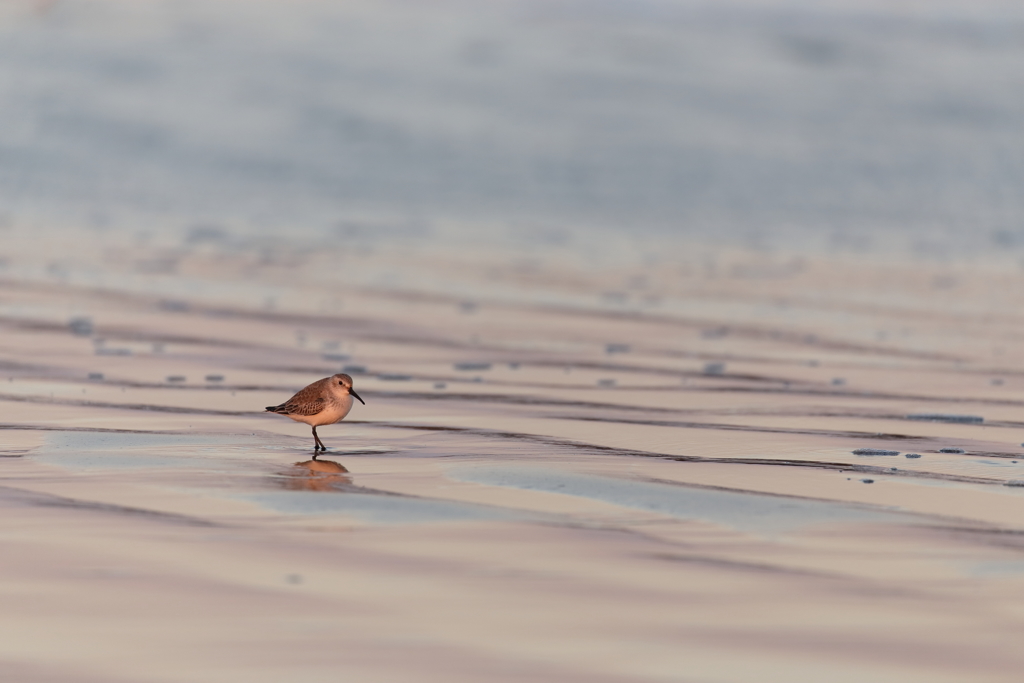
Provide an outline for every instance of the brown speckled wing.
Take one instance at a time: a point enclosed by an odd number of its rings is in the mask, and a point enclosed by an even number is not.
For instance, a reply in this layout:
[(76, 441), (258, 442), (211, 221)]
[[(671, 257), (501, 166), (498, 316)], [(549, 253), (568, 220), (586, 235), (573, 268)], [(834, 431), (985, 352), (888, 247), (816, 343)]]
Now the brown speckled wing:
[(297, 402), (289, 401), (283, 405), (285, 414), (306, 415), (314, 415), (319, 413), (324, 410), (327, 402), (322, 397), (311, 401)]
[(322, 396), (326, 382), (330, 381), (329, 377), (308, 385), (283, 404), (283, 411), (278, 411), (286, 414), (305, 415), (314, 415), (324, 410), (328, 401)]

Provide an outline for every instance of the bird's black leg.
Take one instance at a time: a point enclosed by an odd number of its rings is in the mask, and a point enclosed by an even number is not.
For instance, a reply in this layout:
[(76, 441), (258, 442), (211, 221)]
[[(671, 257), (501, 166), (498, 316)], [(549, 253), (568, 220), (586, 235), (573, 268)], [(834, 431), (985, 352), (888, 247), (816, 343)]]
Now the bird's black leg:
[(312, 431), (315, 441), (314, 454), (313, 459), (316, 459), (316, 454), (319, 449), (325, 451), (327, 450), (320, 439), (316, 431), (316, 426), (312, 426)]

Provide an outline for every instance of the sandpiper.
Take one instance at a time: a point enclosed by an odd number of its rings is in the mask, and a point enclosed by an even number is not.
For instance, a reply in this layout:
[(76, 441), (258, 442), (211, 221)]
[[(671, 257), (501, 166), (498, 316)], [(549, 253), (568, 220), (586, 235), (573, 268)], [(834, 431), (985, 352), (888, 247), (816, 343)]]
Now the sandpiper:
[(317, 434), (316, 427), (336, 423), (347, 416), (353, 405), (353, 397), (365, 405), (365, 403), (352, 388), (352, 378), (346, 374), (336, 374), (310, 384), (298, 392), (287, 401), (277, 406), (268, 406), (265, 411), (285, 415), (296, 421), (303, 422), (312, 426), (312, 432), (315, 442), (313, 459), (315, 460), (318, 452), (327, 450)]

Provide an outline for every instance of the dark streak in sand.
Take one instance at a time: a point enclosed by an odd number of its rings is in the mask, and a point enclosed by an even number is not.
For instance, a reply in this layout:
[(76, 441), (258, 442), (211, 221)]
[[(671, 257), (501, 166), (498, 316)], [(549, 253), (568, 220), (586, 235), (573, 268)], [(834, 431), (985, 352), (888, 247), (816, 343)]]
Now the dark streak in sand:
[(677, 409), (643, 406), (624, 405), (609, 403), (568, 400), (519, 395), (458, 393), (450, 392), (441, 393), (399, 392), (389, 392), (369, 390), (360, 390), (361, 394), (382, 398), (434, 401), (463, 401), (477, 403), (493, 403), (534, 406), (593, 408), (615, 410), (625, 410), (642, 412), (679, 413)]
[(35, 492), (4, 486), (0, 490), (3, 494), (2, 499), (6, 505), (12, 502), (44, 507), (70, 508), (94, 512), (134, 516), (158, 521), (191, 526), (220, 527), (224, 525), (195, 517), (173, 513), (168, 513), (141, 508), (94, 502)]
[(705, 458), (690, 456), (677, 456), (652, 454), (647, 457), (659, 457), (684, 462), (696, 462), (730, 464), (741, 464), (796, 467), (815, 469), (824, 469), (904, 478), (938, 480), (965, 483), (1002, 486), (1005, 480), (933, 472), (902, 470), (894, 471), (887, 467), (861, 465), (846, 463), (805, 460), (791, 460), (760, 458)]
[(654, 559), (691, 564), (704, 565), (716, 569), (728, 569), (746, 572), (768, 573), (788, 576), (830, 579), (844, 579), (849, 578), (839, 574), (812, 571), (762, 563), (739, 561), (709, 556), (662, 552), (649, 554)]
[(50, 425), (36, 425), (20, 423), (0, 423), (0, 430), (50, 431), (57, 432), (87, 432), (110, 433), (141, 434), (156, 434), (175, 435), (194, 434), (194, 432), (189, 432), (158, 430), (144, 430), (122, 429), (91, 427), (58, 426)]
[(377, 422), (350, 421), (350, 424), (371, 424), (377, 427), (408, 430), (459, 433), (504, 440), (517, 440), (576, 450), (601, 455), (614, 455), (663, 459), (672, 461), (719, 464), (740, 464), (821, 469), (879, 475), (895, 478), (925, 479), (998, 486), (1002, 486), (1005, 480), (914, 470), (901, 469), (894, 471), (887, 467), (828, 461), (745, 457), (708, 457), (670, 454), (600, 445), (564, 439), (521, 433), (474, 428)]
[(7, 370), (41, 372), (49, 370), (51, 369), (49, 367), (35, 364), (29, 364), (6, 360), (0, 360), (0, 369)]
[(615, 424), (627, 424), (651, 426), (656, 426), (733, 431), (746, 431), (764, 433), (776, 433), (814, 435), (871, 439), (896, 440), (909, 440), (929, 441), (928, 437), (888, 433), (831, 430), (796, 429), (700, 422), (644, 420), (632, 420), (621, 418), (617, 419), (585, 416), (571, 416), (557, 415), (547, 417), (555, 419), (601, 422)]
[(260, 411), (228, 411), (147, 404), (127, 404), (51, 398), (49, 397), (0, 394), (0, 401), (6, 401), (55, 405), (64, 405), (97, 408), (105, 408), (187, 414), (236, 416), (260, 414)]
[(681, 391), (734, 393), (766, 393), (813, 396), (832, 396), (846, 398), (866, 398), (871, 399), (951, 403), (972, 403), (990, 405), (1024, 406), (1024, 401), (1020, 400), (938, 395), (901, 394), (866, 391), (834, 390), (823, 390), (792, 388), (784, 389), (753, 387), (680, 387)]

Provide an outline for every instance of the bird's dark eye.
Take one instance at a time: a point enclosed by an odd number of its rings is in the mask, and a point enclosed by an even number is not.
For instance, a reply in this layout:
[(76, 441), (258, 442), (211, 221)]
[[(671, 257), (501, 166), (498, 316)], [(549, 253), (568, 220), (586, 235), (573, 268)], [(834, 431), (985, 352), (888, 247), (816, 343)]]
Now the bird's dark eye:
[(337, 384), (342, 385), (343, 385), (343, 382), (338, 381), (340, 382)]

